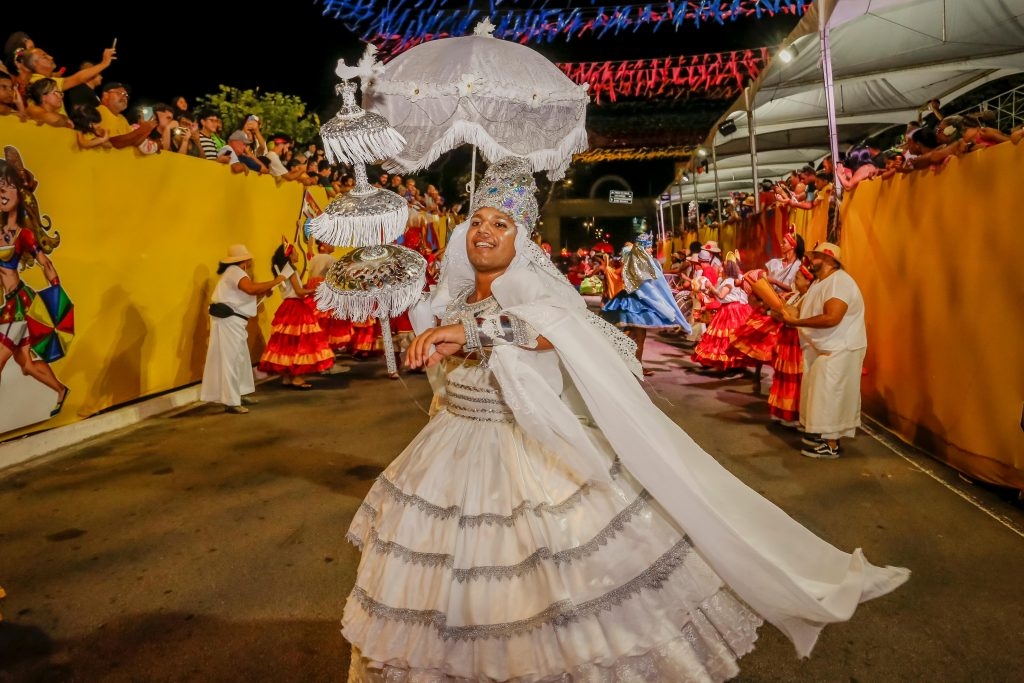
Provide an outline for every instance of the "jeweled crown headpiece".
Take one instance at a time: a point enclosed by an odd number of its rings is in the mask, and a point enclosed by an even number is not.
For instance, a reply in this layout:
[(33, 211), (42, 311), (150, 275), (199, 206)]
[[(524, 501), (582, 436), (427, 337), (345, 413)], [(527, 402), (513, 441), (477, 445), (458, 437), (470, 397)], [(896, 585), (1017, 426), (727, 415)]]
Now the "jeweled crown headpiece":
[(476, 190), (473, 203), (469, 210), (471, 214), (483, 207), (491, 207), (509, 215), (520, 229), (531, 230), (535, 224), (539, 214), (538, 203), (536, 197), (537, 187), (534, 179), (532, 165), (528, 159), (517, 157), (504, 157), (487, 168), (480, 186)]
[(653, 238), (651, 234), (644, 232), (646, 233), (641, 233), (636, 237), (635, 242), (636, 245), (645, 250), (653, 248)]

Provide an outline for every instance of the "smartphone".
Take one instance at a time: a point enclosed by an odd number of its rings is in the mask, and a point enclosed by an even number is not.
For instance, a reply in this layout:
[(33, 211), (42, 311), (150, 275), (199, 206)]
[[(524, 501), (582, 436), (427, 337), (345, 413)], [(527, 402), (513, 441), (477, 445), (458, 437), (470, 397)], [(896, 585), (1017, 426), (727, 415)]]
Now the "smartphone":
[(141, 115), (143, 120), (148, 121), (153, 120), (154, 116), (155, 116), (154, 112), (153, 107), (149, 106), (145, 106), (141, 108)]

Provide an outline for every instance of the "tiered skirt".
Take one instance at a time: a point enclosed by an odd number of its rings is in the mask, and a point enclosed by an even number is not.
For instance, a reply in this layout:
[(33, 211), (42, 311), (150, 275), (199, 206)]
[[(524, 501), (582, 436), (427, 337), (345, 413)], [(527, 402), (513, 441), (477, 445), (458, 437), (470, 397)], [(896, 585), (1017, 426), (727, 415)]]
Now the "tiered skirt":
[(597, 429), (586, 430), (608, 476), (600, 481), (586, 481), (518, 427), (489, 381), (487, 368), (474, 367), (449, 377), (447, 404), (378, 479), (355, 515), (347, 537), (363, 550), (355, 585), (346, 605), (342, 631), (354, 648), (350, 681), (414, 681), (418, 683), (592, 681), (596, 683), (722, 681), (738, 673), (736, 660), (753, 647), (760, 619), (732, 595), (679, 528), (617, 462), (609, 445)]

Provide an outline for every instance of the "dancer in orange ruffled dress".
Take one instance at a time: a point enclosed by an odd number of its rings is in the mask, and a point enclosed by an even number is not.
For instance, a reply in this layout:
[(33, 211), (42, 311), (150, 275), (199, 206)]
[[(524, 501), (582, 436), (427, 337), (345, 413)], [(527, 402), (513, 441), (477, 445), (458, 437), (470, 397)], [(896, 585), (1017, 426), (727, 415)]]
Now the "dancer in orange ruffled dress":
[(326, 371), (334, 365), (335, 359), (307, 296), (313, 291), (303, 286), (294, 267), (298, 261), (298, 251), (290, 244), (281, 244), (272, 257), (273, 273), (287, 278), (280, 284), (283, 300), (274, 317), (272, 325), (273, 331), (258, 365), (260, 371), (281, 375), (285, 387), (300, 389), (311, 389), (313, 385), (305, 381), (305, 375)]

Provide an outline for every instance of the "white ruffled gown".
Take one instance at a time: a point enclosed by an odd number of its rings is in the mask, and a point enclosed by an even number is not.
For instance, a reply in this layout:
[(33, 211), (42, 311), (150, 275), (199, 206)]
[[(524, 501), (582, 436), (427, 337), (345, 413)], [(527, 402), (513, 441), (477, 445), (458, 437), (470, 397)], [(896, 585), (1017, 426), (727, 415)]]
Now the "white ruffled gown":
[(588, 482), (564, 464), (567, 459), (543, 447), (517, 425), (488, 366), (451, 359), (447, 375), (445, 405), (377, 480), (352, 521), (348, 538), (363, 550), (355, 585), (344, 610), (343, 634), (354, 647), (349, 681), (429, 683), (512, 681), (518, 683), (722, 681), (738, 674), (737, 659), (752, 649), (761, 619), (731, 593), (675, 523), (618, 462), (614, 452), (599, 430), (587, 426), (584, 431), (604, 460), (605, 480)]

